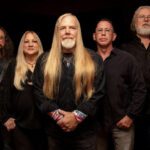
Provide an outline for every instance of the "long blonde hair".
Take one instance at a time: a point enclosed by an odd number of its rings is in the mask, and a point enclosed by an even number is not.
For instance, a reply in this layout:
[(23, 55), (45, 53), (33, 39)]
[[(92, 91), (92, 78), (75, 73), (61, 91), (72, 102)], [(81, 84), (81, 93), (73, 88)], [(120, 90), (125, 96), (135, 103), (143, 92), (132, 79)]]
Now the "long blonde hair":
[(43, 53), (43, 47), (40, 39), (37, 34), (33, 31), (26, 31), (23, 35), (20, 41), (19, 48), (18, 46), (18, 51), (16, 59), (15, 77), (14, 78), (14, 86), (19, 90), (23, 90), (22, 82), (23, 83), (24, 83), (26, 79), (26, 73), (28, 69), (29, 69), (27, 64), (25, 60), (25, 57), (23, 51), (23, 46), (26, 35), (29, 33), (33, 34), (33, 35), (37, 41), (38, 45), (39, 45), (39, 49), (38, 54), (36, 60), (40, 54)]
[(81, 33), (81, 29), (80, 24), (76, 16), (73, 15), (69, 13), (66, 13), (59, 17), (56, 23), (53, 38), (52, 46), (49, 53), (45, 66), (44, 71), (44, 82), (43, 89), (44, 93), (47, 97), (51, 99), (55, 98), (56, 94), (58, 93), (60, 77), (61, 77), (61, 70), (62, 70), (61, 66), (62, 62), (61, 63), (62, 57), (62, 52), (60, 38), (58, 29), (63, 18), (68, 17), (66, 16), (71, 16), (75, 18), (77, 24), (78, 34), (77, 32), (76, 46), (74, 52), (74, 58), (75, 72), (74, 77), (75, 93), (75, 97), (77, 102), (82, 94), (83, 94), (85, 99), (89, 99), (92, 95), (94, 90), (93, 88), (93, 84), (95, 73), (95, 66), (94, 62), (91, 57), (91, 56), (84, 46)]

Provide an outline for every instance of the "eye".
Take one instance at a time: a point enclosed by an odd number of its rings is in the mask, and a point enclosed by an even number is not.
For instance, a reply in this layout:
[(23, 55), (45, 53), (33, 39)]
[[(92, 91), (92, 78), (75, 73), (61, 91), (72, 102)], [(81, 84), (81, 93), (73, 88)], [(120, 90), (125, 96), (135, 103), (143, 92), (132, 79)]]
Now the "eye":
[(28, 43), (30, 41), (26, 40), (25, 39), (24, 43)]
[(106, 32), (110, 32), (112, 30), (110, 29), (105, 29)]
[(37, 40), (33, 40), (32, 42), (34, 43), (38, 43)]
[(66, 27), (63, 26), (59, 27), (59, 30), (64, 30), (65, 28)]
[(98, 29), (97, 32), (102, 32), (103, 30), (102, 29)]
[(75, 26), (71, 26), (70, 29), (72, 29), (76, 30), (78, 28)]
[(0, 40), (4, 40), (6, 38), (4, 36), (0, 36)]

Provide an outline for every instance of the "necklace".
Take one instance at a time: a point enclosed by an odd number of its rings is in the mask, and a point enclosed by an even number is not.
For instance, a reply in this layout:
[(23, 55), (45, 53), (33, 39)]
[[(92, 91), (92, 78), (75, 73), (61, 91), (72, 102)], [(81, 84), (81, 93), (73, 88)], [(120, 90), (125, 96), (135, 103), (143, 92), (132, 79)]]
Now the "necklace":
[(34, 62), (35, 63), (25, 62), (32, 68), (34, 68), (36, 63)]
[(73, 57), (72, 56), (70, 57), (63, 57), (63, 61), (67, 67), (70, 67), (71, 64), (73, 60), (72, 61)]

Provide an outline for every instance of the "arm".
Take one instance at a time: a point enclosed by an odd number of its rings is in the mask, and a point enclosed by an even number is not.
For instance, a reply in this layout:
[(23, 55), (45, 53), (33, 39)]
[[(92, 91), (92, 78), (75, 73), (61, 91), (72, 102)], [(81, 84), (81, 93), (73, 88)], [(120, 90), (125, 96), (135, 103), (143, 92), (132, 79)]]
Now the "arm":
[(131, 118), (133, 119), (138, 116), (141, 112), (143, 108), (144, 103), (146, 95), (146, 88), (143, 76), (139, 66), (138, 65), (135, 59), (133, 57), (132, 62), (129, 68), (129, 75), (131, 95), (131, 102), (128, 108), (127, 109), (127, 115)]
[(100, 103), (103, 97), (105, 92), (104, 91), (105, 82), (103, 70), (102, 65), (102, 61), (98, 60), (97, 70), (94, 82), (94, 88), (95, 90), (92, 97), (88, 100), (84, 100), (81, 104), (78, 105), (77, 109), (72, 112), (68, 112), (60, 110), (60, 113), (63, 114), (64, 117), (58, 122), (57, 122), (62, 128), (63, 129), (67, 131), (71, 131), (75, 129), (79, 123), (81, 123), (87, 117), (92, 117), (94, 116), (96, 112), (98, 107), (99, 107), (99, 101)]
[(128, 90), (130, 91), (131, 97), (129, 105), (127, 109), (127, 113), (126, 114), (122, 119), (117, 122), (117, 126), (121, 128), (129, 128), (133, 124), (133, 120), (141, 113), (143, 106), (146, 94), (146, 90), (144, 80), (140, 69), (135, 59), (131, 57), (129, 64), (128, 71), (128, 76), (129, 88)]
[(16, 62), (13, 60), (8, 66), (8, 68), (7, 68), (3, 79), (1, 83), (2, 91), (0, 91), (2, 93), (1, 96), (2, 94), (1, 101), (1, 109), (0, 107), (1, 115), (1, 119), (3, 124), (6, 128), (9, 131), (15, 128), (16, 125), (11, 105), (11, 100), (13, 99), (11, 99), (13, 87), (14, 74)]
[(103, 97), (104, 99), (105, 91), (105, 79), (103, 66), (102, 62), (103, 63), (101, 59), (100, 58), (96, 58), (97, 60), (96, 75), (94, 81), (94, 92), (92, 96), (89, 100), (84, 100), (79, 106), (78, 104), (77, 110), (78, 110), (87, 115), (87, 117), (93, 117), (96, 113), (97, 109), (98, 109), (100, 104), (101, 104)]
[(34, 70), (33, 80), (34, 90), (34, 94), (36, 99), (36, 103), (40, 111), (44, 114), (50, 115), (50, 112), (52, 112), (58, 109), (59, 109), (58, 105), (57, 105), (55, 100), (49, 99), (44, 95), (43, 90), (44, 76), (43, 72), (44, 60), (45, 59), (47, 55), (45, 54), (44, 54), (40, 56), (37, 62), (36, 66)]

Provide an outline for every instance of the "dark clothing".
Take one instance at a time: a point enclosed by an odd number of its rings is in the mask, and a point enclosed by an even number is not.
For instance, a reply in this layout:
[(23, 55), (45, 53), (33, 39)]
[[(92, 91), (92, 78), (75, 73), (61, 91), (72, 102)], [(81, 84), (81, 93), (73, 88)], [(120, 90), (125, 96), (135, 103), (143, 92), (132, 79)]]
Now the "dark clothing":
[(42, 130), (37, 130), (21, 128), (22, 127), (17, 126), (12, 132), (11, 130), (11, 139), (10, 143), (12, 148), (14, 149), (12, 150), (47, 150), (47, 145), (46, 141), (47, 141), (46, 137)]
[(96, 136), (92, 134), (91, 135), (87, 135), (79, 136), (71, 137), (71, 138), (67, 136), (65, 138), (59, 137), (55, 139), (53, 136), (53, 138), (49, 137), (48, 142), (49, 140), (49, 150), (94, 150), (96, 149), (96, 145), (95, 140), (96, 142)]
[(142, 74), (139, 70), (139, 68), (136, 61), (134, 57), (128, 53), (115, 48), (114, 48), (111, 53), (109, 57), (104, 61), (104, 68), (106, 76), (106, 83), (107, 99), (104, 108), (106, 112), (105, 114), (106, 124), (107, 125), (114, 125), (121, 119), (126, 115), (127, 115), (133, 119), (138, 116), (142, 109), (145, 97), (146, 89), (145, 91), (145, 86)]
[(135, 150), (141, 150), (141, 149), (145, 150), (149, 150), (150, 148), (150, 43), (147, 49), (144, 46), (139, 38), (135, 36), (134, 40), (133, 40), (130, 42), (122, 45), (122, 48), (126, 51), (133, 55), (137, 60), (139, 66), (142, 71), (145, 81), (147, 92), (145, 99), (144, 107), (142, 112), (140, 116), (141, 117), (138, 117), (135, 123)]
[[(2, 122), (4, 123), (11, 117), (15, 119), (16, 124), (16, 128), (13, 130), (11, 130), (12, 136), (14, 136), (13, 139), (15, 139), (22, 140), (23, 144), (24, 142), (24, 147), (22, 147), (22, 150), (25, 149), (29, 149), (29, 148), (25, 146), (28, 146), (27, 142), (29, 142), (30, 144), (30, 139), (29, 138), (25, 138), (23, 137), (28, 137), (28, 133), (31, 129), (32, 131), (32, 137), (34, 137), (33, 141), (37, 136), (41, 136), (41, 134), (37, 134), (38, 132), (42, 132), (42, 116), (41, 114), (36, 107), (33, 94), (32, 79), (32, 72), (29, 70), (27, 71), (25, 83), (22, 83), (23, 87), (23, 90), (19, 90), (15, 88), (14, 83), (14, 78), (15, 72), (16, 62), (14, 59), (9, 65), (6, 73), (2, 82), (2, 85), (5, 87), (3, 95), (2, 115)], [(17, 150), (17, 146), (18, 148), (19, 147), (19, 143), (18, 141), (18, 147), (15, 142), (13, 142), (13, 147), (15, 144), (15, 146), (14, 150)], [(18, 134), (21, 135), (23, 136), (21, 137), (14, 133), (19, 133), (17, 132), (22, 132), (22, 134)], [(36, 150), (36, 145), (34, 145), (34, 146)], [(34, 148), (30, 148), (33, 150), (34, 150)], [(23, 141), (23, 139), (27, 139), (25, 140)], [(26, 130), (27, 132), (23, 131)], [(44, 137), (43, 140), (45, 140)], [(32, 144), (36, 144), (34, 143), (32, 143)], [(36, 134), (33, 133), (35, 132)]]
[(29, 69), (27, 73), (27, 78), (24, 85), (23, 84), (24, 89), (22, 90), (20, 90), (16, 89), (14, 85), (13, 86), (14, 79), (16, 62), (14, 60), (8, 67), (6, 74), (4, 78), (3, 83), (5, 88), (3, 96), (3, 99), (4, 103), (7, 102), (6, 106), (6, 110), (2, 109), (3, 111), (3, 122), (7, 120), (8, 118), (12, 117), (16, 119), (16, 122), (19, 126), (31, 129), (37, 129), (41, 128), (40, 118), (40, 114), (36, 108), (34, 99), (33, 92), (32, 84), (27, 84), (30, 82), (31, 82), (32, 73)]
[[(3, 132), (4, 128), (2, 124), (1, 117), (2, 112), (1, 114), (1, 112), (3, 103), (2, 98), (4, 88), (1, 83), (5, 74), (6, 70), (11, 59), (1, 58), (0, 59), (0, 149), (3, 150), (6, 145), (5, 141), (3, 139)], [(9, 150), (8, 147), (7, 150)]]
[(144, 112), (146, 115), (150, 115), (150, 43), (147, 49), (144, 46), (141, 42), (139, 38), (138, 37), (134, 37), (136, 38), (132, 41), (126, 44), (123, 44), (122, 47), (123, 49), (133, 55), (137, 60), (139, 66), (142, 71), (145, 81), (147, 90), (147, 96)]
[[(43, 57), (46, 58), (48, 54), (46, 54), (40, 58), (37, 62), (36, 69), (35, 67), (34, 79), (35, 95), (37, 99), (37, 103), (41, 111), (47, 118), (46, 122), (47, 130), (47, 131), (49, 135), (54, 137), (63, 139), (67, 137), (69, 139), (75, 138), (82, 136), (86, 137), (95, 134), (95, 133), (97, 122), (95, 115), (101, 101), (104, 95), (104, 79), (103, 72), (102, 61), (99, 56), (95, 53), (91, 51), (89, 51), (95, 63), (96, 67), (96, 74), (94, 82), (94, 87), (95, 91), (92, 97), (88, 100), (84, 99), (83, 94), (81, 97), (78, 103), (79, 104), (76, 104), (75, 99), (75, 91), (73, 83), (74, 67), (73, 63), (72, 62), (68, 68), (65, 64), (66, 63), (62, 63), (62, 73), (59, 85), (58, 96), (57, 94), (56, 99), (49, 99), (43, 95), (43, 84), (44, 80), (43, 73), (43, 66), (44, 64)], [(89, 116), (81, 123), (80, 123), (74, 131), (68, 133), (63, 131), (50, 116), (46, 115), (50, 112), (54, 110), (59, 109), (58, 108), (63, 110), (72, 112), (72, 111), (77, 109), (78, 110)]]

